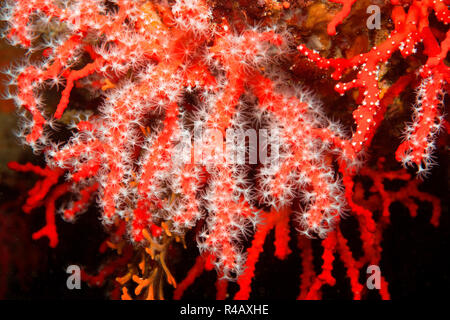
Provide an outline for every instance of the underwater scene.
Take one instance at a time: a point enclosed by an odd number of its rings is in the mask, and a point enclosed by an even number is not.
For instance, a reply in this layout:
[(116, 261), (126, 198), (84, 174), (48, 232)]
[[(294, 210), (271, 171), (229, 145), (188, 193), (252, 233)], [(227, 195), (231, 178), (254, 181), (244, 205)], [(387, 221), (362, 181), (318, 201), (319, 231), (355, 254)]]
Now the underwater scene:
[(437, 297), (450, 286), (449, 174), (448, 170), (450, 125), (448, 116), (450, 77), (450, 0), (0, 0), (0, 300), (62, 299), (75, 300), (382, 300)]

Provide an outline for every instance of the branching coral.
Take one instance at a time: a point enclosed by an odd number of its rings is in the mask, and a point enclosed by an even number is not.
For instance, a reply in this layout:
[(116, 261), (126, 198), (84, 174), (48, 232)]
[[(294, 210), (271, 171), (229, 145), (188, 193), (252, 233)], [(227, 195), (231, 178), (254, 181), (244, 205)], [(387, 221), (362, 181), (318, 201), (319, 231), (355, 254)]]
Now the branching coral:
[[(381, 235), (371, 213), (352, 201), (354, 175), (363, 148), (368, 147), (389, 103), (409, 82), (410, 76), (401, 77), (382, 98), (379, 87), (379, 64), (386, 62), (397, 49), (405, 56), (414, 54), (416, 44), (423, 40), (429, 59), (420, 71), (421, 80), (414, 121), (396, 155), (406, 164), (415, 163), (421, 172), (429, 169), (433, 142), (442, 122), (443, 86), (450, 72), (444, 62), (448, 48), (448, 37), (439, 44), (428, 26), (428, 15), (432, 10), (441, 21), (448, 23), (448, 11), (441, 1), (414, 1), (406, 14), (401, 6), (394, 6), (395, 30), (387, 40), (367, 53), (348, 59), (325, 59), (302, 44), (297, 48), (319, 67), (334, 68), (333, 78), (339, 80), (349, 68), (360, 69), (352, 82), (336, 84), (336, 90), (341, 93), (359, 87), (362, 97), (360, 106), (353, 112), (357, 128), (349, 138), (340, 126), (326, 117), (319, 102), (305, 88), (292, 84), (288, 75), (279, 70), (279, 61), (293, 47), (288, 32), (280, 28), (247, 27), (240, 31), (223, 17), (214, 19), (208, 2), (179, 0), (170, 5), (157, 1), (82, 1), (20, 0), (4, 4), (2, 11), (8, 26), (5, 35), (13, 43), (28, 49), (29, 54), (40, 52), (41, 61), (28, 60), (7, 72), (18, 91), (10, 94), (22, 111), (23, 121), (18, 136), (34, 149), (45, 154), (47, 168), (11, 163), (10, 168), (19, 171), (32, 171), (44, 177), (30, 192), (25, 212), (45, 204), (47, 225), (33, 237), (48, 236), (52, 248), (59, 243), (55, 226), (55, 202), (69, 192), (76, 195), (75, 200), (67, 201), (60, 211), (66, 220), (73, 220), (84, 210), (95, 194), (104, 225), (116, 230), (108, 244), (122, 256), (95, 276), (83, 275), (90, 284), (101, 284), (117, 266), (131, 265), (127, 272), (116, 280), (122, 287), (122, 298), (131, 298), (127, 288), (131, 280), (137, 284), (134, 296), (150, 298), (163, 298), (160, 280), (164, 278), (175, 287), (176, 283), (166, 265), (167, 247), (175, 240), (182, 241), (184, 235), (201, 221), (205, 227), (196, 234), (200, 255), (194, 268), (176, 290), (174, 296), (178, 298), (203, 268), (216, 269), (220, 278), (217, 283), (218, 297), (225, 297), (227, 280), (237, 279), (241, 289), (235, 297), (248, 299), (253, 271), (267, 233), (275, 228), (275, 255), (281, 259), (289, 254), (289, 220), (293, 220), (299, 230), (304, 269), (300, 298), (319, 298), (323, 284), (333, 285), (332, 265), (336, 251), (345, 264), (355, 298), (360, 298), (362, 289), (357, 276), (366, 262), (379, 263)], [(361, 261), (355, 260), (338, 226), (347, 201), (359, 219), (365, 254)], [(88, 90), (91, 98), (101, 101), (92, 110), (81, 112), (69, 123), (63, 118), (73, 109), (71, 93), (79, 88)], [(323, 272), (316, 276), (311, 267), (307, 237), (323, 237)], [(252, 132), (254, 128), (271, 133), (264, 140), (260, 135), (253, 145), (228, 143), (229, 134)], [(265, 150), (271, 161), (254, 163), (230, 161), (238, 153), (250, 158), (253, 149)], [(344, 2), (344, 10), (328, 25), (330, 34), (350, 10), (353, 1)], [(55, 109), (45, 102), (45, 96), (52, 87), (60, 97)], [(256, 229), (252, 246), (245, 252), (243, 242)], [(58, 140), (58, 129), (70, 131), (70, 138)], [(382, 298), (389, 298), (384, 279)], [(300, 203), (299, 210), (291, 210), (292, 203)]]
[[(396, 154), (397, 160), (402, 162), (406, 165), (417, 165), (418, 174), (423, 174), (428, 171), (433, 164), (432, 157), (432, 151), (435, 147), (435, 138), (442, 127), (443, 117), (444, 86), (448, 82), (450, 69), (444, 62), (448, 52), (450, 40), (450, 34), (448, 30), (440, 45), (429, 24), (429, 15), (433, 13), (437, 19), (446, 25), (450, 22), (450, 12), (443, 1), (412, 1), (407, 12), (397, 1), (393, 1), (392, 18), (395, 28), (387, 39), (369, 51), (347, 59), (342, 58), (332, 59), (322, 58), (318, 52), (309, 49), (304, 45), (298, 46), (298, 50), (321, 68), (334, 68), (332, 78), (339, 81), (350, 69), (358, 70), (356, 78), (348, 82), (338, 82), (335, 87), (336, 91), (342, 94), (357, 87), (361, 96), (361, 102), (357, 109), (352, 113), (357, 126), (352, 138), (352, 143), (357, 152), (369, 145), (386, 111), (386, 106), (380, 103), (383, 94), (379, 84), (382, 76), (380, 72), (380, 65), (387, 62), (397, 50), (405, 58), (417, 52), (419, 44), (423, 43), (424, 48), (423, 53), (429, 57), (424, 65), (417, 70), (417, 75), (421, 82), (418, 91), (413, 123), (407, 126), (405, 132), (405, 140), (399, 147)], [(355, 1), (344, 1), (344, 8), (338, 20), (330, 23), (333, 27), (327, 31), (331, 35), (335, 34), (334, 26), (350, 13), (349, 7)]]

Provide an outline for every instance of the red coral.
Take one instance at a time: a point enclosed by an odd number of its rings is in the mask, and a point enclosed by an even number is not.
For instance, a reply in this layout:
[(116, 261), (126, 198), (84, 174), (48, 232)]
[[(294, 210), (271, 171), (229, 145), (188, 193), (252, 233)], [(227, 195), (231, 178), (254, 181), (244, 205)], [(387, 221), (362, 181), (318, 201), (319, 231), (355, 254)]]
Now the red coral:
[(343, 5), (341, 11), (336, 14), (333, 18), (328, 25), (327, 30), (328, 34), (331, 35), (335, 35), (336, 33), (336, 29), (337, 25), (338, 25), (343, 22), (343, 21), (350, 13), (352, 6), (356, 1), (357, 0), (330, 0), (331, 2), (342, 3)]
[[(281, 30), (246, 27), (238, 33), (225, 19), (215, 22), (206, 0), (176, 1), (170, 6), (166, 3), (119, 0), (106, 4), (102, 1), (75, 1), (68, 3), (46, 0), (19, 0), (4, 6), (9, 26), (7, 37), (29, 50), (45, 49), (42, 63), (30, 62), (11, 71), (18, 89), (15, 101), (31, 113), (31, 121), (25, 113), (20, 136), (35, 150), (44, 152), (48, 166), (44, 169), (31, 165), (9, 164), (13, 170), (34, 172), (44, 177), (30, 192), (24, 211), (45, 205), (47, 225), (32, 236), (36, 239), (47, 235), (53, 248), (58, 241), (55, 223), (55, 202), (69, 192), (79, 196), (62, 210), (63, 217), (70, 220), (87, 207), (92, 196), (96, 195), (103, 223), (121, 225), (115, 237), (130, 240), (122, 257), (101, 269), (97, 276), (83, 275), (88, 282), (100, 284), (118, 267), (126, 265), (131, 259), (132, 245), (162, 248), (162, 229), (168, 237), (183, 235), (200, 221), (204, 221), (204, 229), (197, 234), (197, 244), (201, 254), (187, 277), (176, 289), (174, 297), (180, 298), (189, 285), (205, 270), (218, 269), (217, 298), (226, 298), (227, 280), (237, 279), (240, 289), (234, 298), (249, 298), (256, 264), (269, 230), (275, 229), (275, 257), (285, 259), (290, 253), (290, 221), (294, 220), (300, 235), (298, 245), (301, 251), (303, 271), (299, 298), (318, 299), (324, 285), (334, 286), (333, 263), (338, 256), (345, 266), (354, 298), (359, 300), (364, 293), (358, 277), (365, 264), (379, 264), (381, 257), (381, 234), (389, 219), (389, 204), (393, 201), (405, 202), (413, 215), (416, 209), (410, 197), (433, 202), (435, 212), (431, 222), (437, 226), (439, 205), (436, 199), (417, 191), (417, 183), (412, 182), (399, 194), (385, 191), (379, 177), (410, 180), (406, 172), (377, 174), (364, 167), (359, 173), (371, 177), (383, 203), (383, 216), (375, 222), (374, 213), (354, 201), (356, 168), (363, 150), (368, 147), (391, 101), (418, 77), (420, 82), (414, 121), (397, 153), (397, 158), (406, 164), (415, 163), (421, 173), (429, 169), (434, 140), (442, 123), (443, 86), (449, 77), (449, 68), (443, 63), (449, 48), (449, 32), (439, 44), (428, 24), (428, 16), (432, 11), (441, 22), (448, 23), (448, 11), (441, 1), (412, 1), (407, 12), (393, 1), (392, 17), (396, 28), (386, 40), (368, 52), (349, 59), (328, 59), (302, 45), (297, 48), (320, 68), (334, 68), (333, 79), (339, 80), (351, 69), (359, 70), (354, 81), (336, 84), (336, 91), (342, 94), (356, 87), (363, 98), (353, 114), (357, 129), (349, 139), (340, 126), (325, 116), (318, 101), (304, 88), (289, 84), (288, 75), (279, 71), (273, 62), (290, 49), (288, 38)], [(405, 57), (415, 54), (420, 41), (428, 58), (417, 76), (412, 73), (402, 75), (381, 98), (379, 67), (397, 50)], [(243, 146), (228, 143), (228, 133), (244, 132), (256, 126), (271, 133), (266, 141), (259, 135), (257, 144), (271, 159), (255, 167), (230, 160), (229, 156), (252, 153)], [(358, 220), (364, 254), (360, 259), (355, 259), (340, 229), (341, 217), (347, 206), (345, 199)], [(71, 92), (77, 87), (85, 88), (101, 102), (92, 113), (79, 111), (70, 125), (64, 118), (72, 109)], [(304, 237), (323, 237), (322, 271), (316, 275), (312, 265), (311, 241)], [(49, 87), (63, 85), (56, 110), (46, 108), (41, 95)], [(134, 273), (129, 273), (115, 282), (134, 280), (136, 297), (152, 283)], [(338, 1), (345, 6), (329, 25), (330, 35), (349, 12), (354, 1)], [(52, 135), (58, 125), (71, 132), (70, 138), (60, 144)], [(246, 253), (242, 244), (254, 229), (254, 238)], [(51, 23), (52, 34), (42, 34), (40, 26)], [(384, 277), (381, 298), (390, 298)], [(177, 285), (161, 260), (169, 284)], [(128, 288), (123, 286), (122, 298), (131, 298)], [(149, 290), (146, 298), (154, 298), (153, 290)], [(300, 210), (292, 210), (293, 203), (299, 204)], [(147, 247), (146, 251), (153, 257), (155, 253)], [(66, 182), (59, 181), (65, 173)]]
[[(336, 91), (342, 94), (354, 88), (358, 89), (363, 98), (357, 109), (352, 113), (357, 126), (352, 138), (352, 144), (357, 152), (369, 145), (386, 110), (381, 104), (381, 90), (379, 86), (380, 77), (379, 72), (380, 64), (387, 62), (396, 51), (400, 52), (404, 58), (416, 53), (418, 44), (424, 42), (424, 53), (428, 56), (428, 60), (419, 71), (421, 82), (417, 98), (417, 105), (414, 109), (414, 121), (412, 126), (407, 126), (405, 133), (405, 140), (396, 152), (397, 159), (407, 165), (415, 164), (418, 169), (418, 175), (428, 171), (433, 164), (430, 154), (435, 147), (435, 140), (443, 121), (443, 110), (442, 110), (444, 83), (448, 81), (450, 74), (450, 68), (443, 63), (447, 54), (450, 40), (450, 32), (446, 34), (445, 38), (439, 45), (429, 26), (429, 15), (433, 12), (437, 18), (445, 24), (449, 23), (449, 12), (443, 1), (412, 1), (407, 12), (393, 0), (392, 19), (395, 25), (395, 30), (388, 36), (386, 40), (367, 52), (348, 59), (330, 59), (322, 58), (319, 54), (303, 45), (298, 46), (298, 50), (304, 54), (320, 68), (334, 68), (333, 79), (338, 80), (351, 68), (359, 70), (355, 79), (348, 83), (338, 82), (335, 87)], [(333, 29), (336, 21), (329, 23), (329, 28)]]
[[(372, 182), (369, 200), (364, 197), (364, 189), (360, 183), (354, 184), (354, 174), (343, 168), (344, 183), (347, 187), (346, 198), (358, 221), (363, 253), (359, 259), (355, 258), (348, 245), (348, 240), (343, 236), (340, 225), (321, 242), (323, 247), (321, 273), (316, 275), (313, 264), (314, 252), (311, 245), (314, 240), (299, 236), (297, 242), (300, 251), (302, 262), (302, 269), (299, 299), (321, 299), (323, 285), (334, 286), (337, 282), (332, 274), (334, 268), (333, 263), (337, 256), (341, 259), (346, 269), (354, 299), (362, 299), (367, 292), (360, 282), (359, 276), (367, 265), (380, 265), (382, 247), (381, 244), (383, 232), (390, 222), (391, 211), (389, 209), (392, 203), (401, 201), (409, 210), (411, 217), (416, 217), (418, 206), (416, 201), (430, 202), (433, 207), (430, 223), (438, 228), (441, 209), (439, 199), (418, 190), (419, 180), (411, 180), (411, 176), (404, 169), (396, 171), (384, 171), (383, 167), (384, 159), (380, 158), (377, 169), (364, 168), (359, 173), (359, 178), (363, 176), (370, 178)], [(239, 290), (235, 295), (234, 299), (249, 299), (251, 292), (251, 285), (255, 275), (255, 267), (263, 250), (263, 246), (270, 231), (275, 228), (275, 256), (282, 260), (286, 258), (291, 252), (288, 246), (289, 240), (289, 230), (285, 228), (293, 212), (289, 210), (285, 209), (278, 212), (268, 212), (262, 217), (263, 223), (258, 227), (251, 244), (247, 251), (247, 260), (244, 273), (238, 280)], [(178, 300), (186, 290), (203, 271), (206, 261), (203, 257), (199, 257), (187, 276), (175, 292), (175, 296)], [(395, 191), (386, 190), (384, 180), (389, 181), (396, 180), (407, 182), (404, 186)], [(379, 293), (382, 299), (390, 299), (387, 280), (381, 275), (381, 287)], [(381, 216), (375, 219), (375, 215), (377, 210), (381, 211)]]

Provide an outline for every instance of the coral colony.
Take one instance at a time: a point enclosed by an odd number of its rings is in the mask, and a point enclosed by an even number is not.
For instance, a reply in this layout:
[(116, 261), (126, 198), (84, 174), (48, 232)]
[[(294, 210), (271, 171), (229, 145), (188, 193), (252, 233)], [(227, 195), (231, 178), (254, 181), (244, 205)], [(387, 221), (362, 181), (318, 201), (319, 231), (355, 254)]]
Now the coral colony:
[[(268, 233), (274, 230), (275, 257), (285, 259), (290, 253), (291, 225), (297, 230), (297, 244), (301, 254), (299, 299), (320, 299), (324, 285), (334, 286), (333, 261), (340, 258), (345, 268), (353, 297), (360, 300), (366, 292), (360, 275), (368, 265), (380, 265), (382, 232), (389, 223), (390, 204), (395, 201), (404, 202), (413, 217), (418, 213), (414, 199), (433, 203), (432, 225), (439, 225), (440, 201), (416, 188), (420, 182), (406, 170), (386, 171), (380, 158), (376, 169), (365, 165), (363, 154), (370, 150), (372, 140), (394, 99), (410, 85), (416, 88), (416, 103), (409, 105), (413, 118), (403, 125), (404, 137), (395, 154), (396, 159), (422, 177), (431, 170), (439, 132), (445, 127), (443, 102), (450, 71), (444, 61), (450, 46), (450, 32), (436, 32), (430, 25), (431, 17), (446, 27), (450, 19), (447, 2), (440, 0), (391, 0), (392, 29), (388, 35), (368, 51), (351, 57), (325, 57), (300, 39), (294, 39), (285, 27), (246, 25), (237, 27), (225, 17), (213, 16), (212, 3), (205, 0), (149, 1), (113, 0), (17, 0), (4, 2), (1, 12), (8, 25), (3, 35), (12, 43), (28, 50), (28, 59), (9, 69), (11, 91), (8, 95), (17, 105), (22, 120), (17, 135), (38, 154), (43, 154), (47, 163), (44, 168), (31, 164), (9, 163), (10, 170), (32, 172), (42, 177), (29, 192), (22, 210), (28, 213), (41, 206), (45, 207), (45, 226), (33, 234), (33, 239), (48, 238), (51, 247), (57, 247), (60, 236), (54, 223), (58, 216), (72, 222), (92, 205), (97, 207), (103, 224), (111, 235), (99, 249), (116, 251), (115, 259), (105, 261), (96, 275), (83, 272), (83, 279), (93, 286), (114, 282), (113, 298), (163, 299), (165, 282), (174, 287), (173, 298), (178, 299), (205, 270), (217, 270), (217, 299), (227, 298), (227, 284), (235, 280), (239, 288), (234, 299), (249, 299), (256, 266)], [(285, 56), (297, 54), (296, 64), (313, 63), (317, 68), (330, 69), (337, 93), (358, 92), (357, 107), (353, 110), (354, 128), (346, 128), (326, 116), (320, 102), (306, 87), (296, 85), (280, 67)], [(185, 245), (187, 230), (195, 230), (198, 258), (184, 279), (174, 279), (170, 269), (170, 245)], [(404, 59), (419, 54), (427, 57), (414, 69), (409, 69), (387, 88), (382, 88), (383, 67), (397, 53)], [(340, 229), (347, 214), (357, 218), (363, 254), (357, 259)], [(381, 215), (377, 216), (364, 198), (363, 188), (355, 176), (370, 178), (373, 183), (371, 191), (382, 199)], [(342, 7), (328, 24), (327, 34), (334, 36), (357, 0), (338, 0)], [(74, 103), (71, 91), (83, 88), (97, 105), (89, 108)], [(313, 265), (313, 242), (320, 238), (322, 248), (320, 273)], [(383, 183), (384, 179), (406, 181), (399, 191), (386, 190)], [(387, 280), (382, 274), (379, 293), (382, 299), (390, 299)], [(56, 107), (47, 102), (49, 89), (57, 92), (58, 102)], [(236, 138), (249, 138), (249, 143), (233, 143)], [(57, 133), (63, 129), (71, 134), (63, 139)]]

